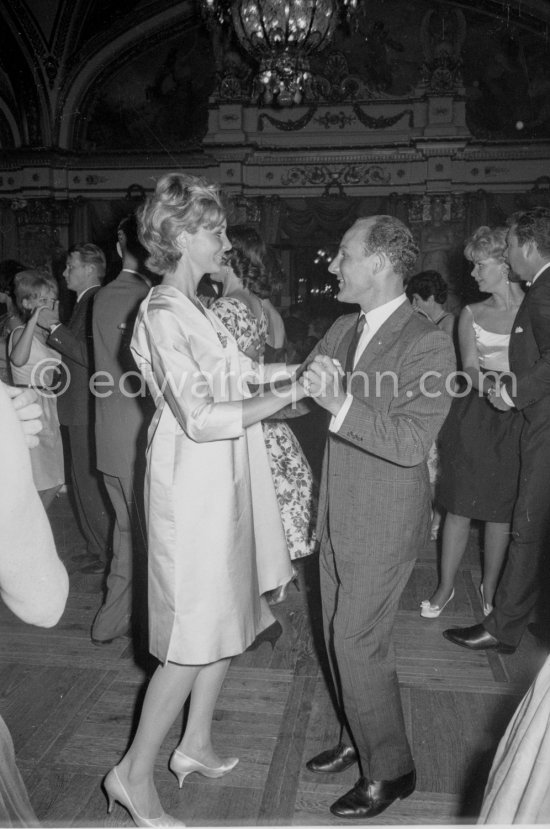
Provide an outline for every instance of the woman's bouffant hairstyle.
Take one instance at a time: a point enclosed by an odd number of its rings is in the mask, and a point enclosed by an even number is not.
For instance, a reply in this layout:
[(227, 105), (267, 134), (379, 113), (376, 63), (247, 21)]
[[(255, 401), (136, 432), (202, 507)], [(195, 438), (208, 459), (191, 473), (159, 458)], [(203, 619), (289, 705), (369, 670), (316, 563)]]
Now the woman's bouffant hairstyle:
[(447, 299), (448, 293), (448, 286), (440, 273), (435, 270), (426, 270), (413, 275), (407, 282), (405, 290), (408, 298), (412, 303), (414, 295), (418, 295), (422, 300), (427, 301), (432, 295), (436, 303), (443, 305)]
[(54, 277), (45, 270), (35, 269), (19, 272), (15, 277), (13, 287), (13, 291), (17, 307), (22, 319), (27, 322), (33, 312), (22, 305), (24, 299), (31, 300), (38, 299), (43, 293), (45, 289), (57, 299), (59, 292), (58, 285)]
[(394, 272), (404, 279), (411, 273), (417, 261), (419, 250), (409, 229), (397, 218), (387, 215), (378, 215), (364, 238), (364, 248), (367, 255), (375, 253), (384, 253), (392, 265)]
[(212, 229), (218, 226), (225, 218), (225, 211), (219, 187), (209, 183), (204, 179), (180, 173), (170, 173), (159, 179), (155, 191), (138, 211), (139, 239), (150, 255), (145, 265), (153, 272), (163, 274), (174, 270), (183, 253), (176, 243), (183, 230), (195, 234), (200, 227)]
[(506, 261), (504, 255), (507, 245), (506, 237), (507, 233), (506, 228), (502, 227), (491, 228), (487, 226), (481, 226), (474, 232), (466, 242), (464, 250), (464, 255), (468, 260), (473, 262), (475, 258), (493, 259), (496, 261), (504, 263)]
[(228, 229), (228, 237), (233, 247), (225, 256), (226, 263), (230, 265), (236, 275), (243, 281), (243, 286), (262, 299), (271, 296), (272, 290), (266, 264), (267, 254), (267, 246), (255, 228), (239, 225)]

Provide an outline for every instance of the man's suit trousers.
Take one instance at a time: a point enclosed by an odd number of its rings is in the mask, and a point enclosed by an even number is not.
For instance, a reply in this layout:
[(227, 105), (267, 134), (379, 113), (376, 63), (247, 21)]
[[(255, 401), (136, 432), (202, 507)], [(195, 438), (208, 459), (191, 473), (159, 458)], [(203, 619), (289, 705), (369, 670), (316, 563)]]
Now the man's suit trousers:
[(110, 545), (110, 511), (107, 496), (101, 474), (95, 469), (95, 441), (93, 425), (67, 425), (71, 459), (71, 480), (80, 528), (86, 541), (87, 551), (90, 557), (98, 557), (102, 562), (107, 563), (107, 551)]
[[(111, 563), (106, 585), (106, 594), (104, 603), (97, 615), (92, 628), (92, 636), (100, 641), (131, 633), (133, 600), (138, 585), (134, 583), (134, 574), (144, 571), (146, 553), (145, 528), (140, 500), (136, 494), (133, 478), (121, 478), (104, 474), (105, 485), (115, 513), (115, 522), (113, 534), (113, 550)], [(136, 611), (146, 620), (147, 602), (146, 595), (140, 597), (141, 606)]]
[[(517, 646), (525, 630), (537, 602), (541, 586), (548, 581), (547, 564), (550, 522), (550, 425), (545, 423), (534, 424), (526, 422), (522, 432), (520, 450), (521, 463), (519, 489), (512, 520), (512, 537), (504, 570), (495, 597), (495, 609), (484, 622), (486, 629), (504, 643)], [(548, 595), (540, 597), (548, 604)]]
[(320, 564), (320, 578), (325, 639), (341, 704), (342, 723), (347, 725), (359, 754), (363, 775), (373, 780), (390, 780), (412, 771), (414, 765), (406, 733), (400, 693), (396, 672), (392, 633), (399, 600), (414, 566), (414, 560), (389, 564), (358, 552), (336, 555), (326, 531), (321, 541)]

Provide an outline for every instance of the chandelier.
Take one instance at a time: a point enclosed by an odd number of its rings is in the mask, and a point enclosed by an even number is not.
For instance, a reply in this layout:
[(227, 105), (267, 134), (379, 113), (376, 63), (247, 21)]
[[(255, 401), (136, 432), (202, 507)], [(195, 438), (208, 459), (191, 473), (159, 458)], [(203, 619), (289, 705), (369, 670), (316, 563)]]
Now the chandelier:
[(200, 0), (202, 13), (209, 24), (226, 25), (231, 22), (242, 48), (260, 65), (256, 78), (265, 104), (277, 103), (282, 106), (300, 103), (311, 77), (309, 58), (312, 54), (321, 52), (329, 45), (339, 21), (350, 15), (356, 8), (358, 0)]

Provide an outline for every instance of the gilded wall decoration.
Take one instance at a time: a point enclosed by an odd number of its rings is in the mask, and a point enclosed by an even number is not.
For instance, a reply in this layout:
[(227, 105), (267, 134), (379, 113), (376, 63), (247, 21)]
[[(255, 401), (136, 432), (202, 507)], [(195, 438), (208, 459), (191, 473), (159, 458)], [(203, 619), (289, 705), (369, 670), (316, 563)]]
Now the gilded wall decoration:
[(60, 232), (65, 230), (69, 223), (69, 204), (68, 200), (15, 198), (8, 203), (2, 200), (2, 207), (9, 209), (15, 221), (10, 250), (5, 251), (5, 258), (14, 258), (32, 267), (51, 266), (55, 268), (64, 255), (64, 249), (60, 241)]
[(317, 110), (317, 106), (310, 106), (304, 115), (298, 118), (292, 119), (283, 119), (275, 118), (265, 112), (259, 115), (257, 127), (259, 132), (264, 130), (264, 122), (267, 121), (278, 130), (287, 131), (294, 131), (302, 129), (311, 121)]
[(360, 107), (359, 104), (353, 104), (353, 111), (361, 123), (369, 129), (385, 129), (398, 123), (404, 116), (408, 116), (408, 124), (411, 129), (414, 125), (413, 114), (413, 109), (406, 109), (396, 115), (390, 116), (371, 116)]
[(322, 116), (317, 117), (313, 120), (318, 123), (326, 129), (333, 127), (338, 127), (339, 129), (343, 129), (352, 123), (356, 120), (354, 116), (348, 115), (341, 110), (337, 113), (327, 112)]
[(344, 186), (363, 184), (389, 184), (391, 180), (390, 172), (378, 165), (370, 165), (352, 164), (336, 168), (332, 168), (326, 165), (317, 165), (309, 167), (291, 167), (281, 180), (282, 184), (286, 186), (296, 186), (309, 185), (318, 187), (323, 185), (325, 194), (329, 194), (335, 188), (339, 195), (344, 195)]

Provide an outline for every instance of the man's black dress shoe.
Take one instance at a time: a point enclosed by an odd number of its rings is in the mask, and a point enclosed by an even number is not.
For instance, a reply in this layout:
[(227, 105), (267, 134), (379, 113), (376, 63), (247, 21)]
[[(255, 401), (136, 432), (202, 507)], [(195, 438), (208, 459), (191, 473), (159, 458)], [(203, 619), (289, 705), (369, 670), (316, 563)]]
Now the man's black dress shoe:
[(376, 816), (390, 806), (393, 801), (407, 797), (414, 791), (416, 783), (416, 773), (414, 769), (408, 773), (396, 779), (387, 781), (371, 781), (364, 777), (360, 778), (353, 788), (331, 805), (330, 811), (339, 818), (352, 819), (368, 819)]
[(482, 624), (477, 624), (470, 627), (450, 629), (443, 631), (443, 636), (450, 641), (460, 646), (473, 650), (491, 649), (503, 654), (513, 654), (517, 647), (506, 644), (500, 641), (487, 631)]
[(80, 567), (78, 571), (84, 574), (89, 574), (96, 575), (103, 574), (105, 570), (105, 565), (100, 559), (96, 558)]
[(306, 766), (310, 771), (318, 773), (336, 773), (341, 772), (358, 761), (357, 753), (354, 747), (346, 745), (340, 742), (337, 746), (320, 753), (307, 762)]

